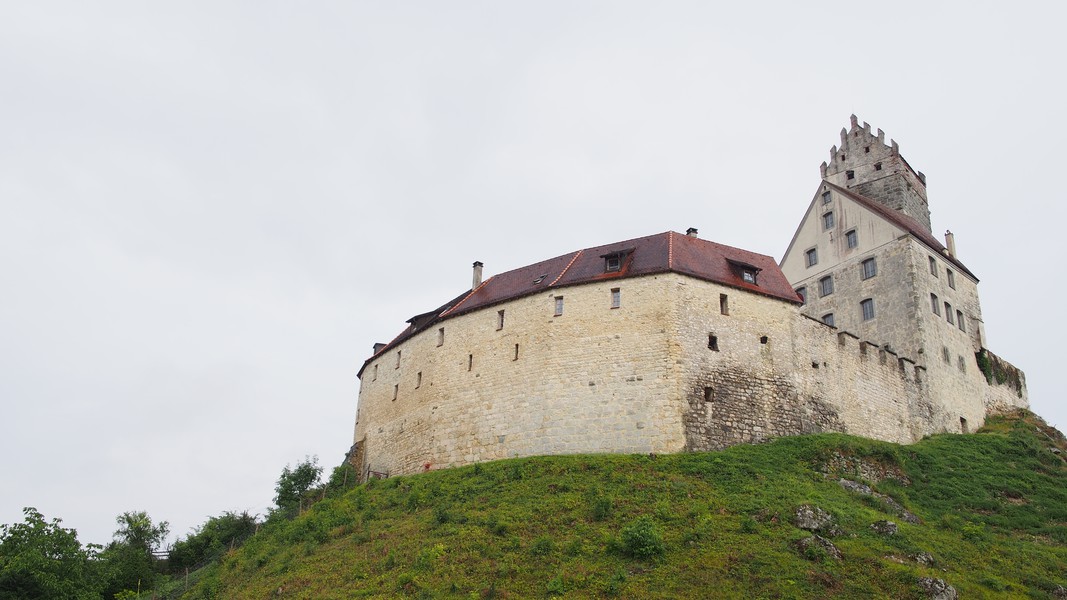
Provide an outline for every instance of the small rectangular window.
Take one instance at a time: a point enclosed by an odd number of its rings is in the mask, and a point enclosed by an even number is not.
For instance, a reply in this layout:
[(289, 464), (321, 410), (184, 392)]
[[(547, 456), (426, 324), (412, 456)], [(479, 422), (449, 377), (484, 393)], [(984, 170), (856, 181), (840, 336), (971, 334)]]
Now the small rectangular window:
[(807, 250), (805, 254), (807, 267), (812, 267), (818, 263), (817, 250), (816, 248), (812, 248)]
[(831, 202), (831, 192), (829, 191), (825, 191), (822, 195), (822, 200), (823, 204), (827, 204)]
[(445, 332), (444, 328), (439, 328), (437, 336), (437, 347), (443, 346), (444, 342)]
[(747, 283), (756, 284), (756, 272), (749, 270), (742, 270), (742, 280)]
[(858, 247), (858, 238), (856, 230), (851, 230), (846, 233), (846, 242), (849, 249)]
[(846, 173), (846, 179), (849, 180), (853, 180), (855, 176), (855, 174), (853, 170), (847, 170)]
[(966, 332), (965, 319), (962, 311), (956, 310), (957, 321), (957, 325), (960, 331)]
[(874, 164), (874, 169), (875, 171), (879, 171), (882, 170), (882, 163), (879, 162)]
[(564, 300), (563, 296), (556, 296), (554, 299), (555, 305), (555, 309), (554, 316), (561, 316), (563, 313), (564, 304)]
[(519, 344), (515, 344), (514, 347), (514, 355), (513, 360), (517, 361), (519, 358)]
[(392, 399), (393, 401), (397, 400), (398, 396), (399, 384), (395, 384), (394, 387)]
[(835, 326), (835, 321), (833, 313), (828, 313), (823, 315), (821, 319), (823, 323), (824, 323), (830, 326)]
[(943, 360), (946, 364), (951, 362), (949, 349), (945, 346), (943, 346), (942, 349), (942, 356)]
[(834, 227), (834, 215), (832, 211), (823, 214), (823, 226), (824, 230), (828, 230)]
[(873, 299), (869, 298), (861, 301), (861, 307), (862, 317), (864, 321), (869, 321), (875, 317), (875, 309)]
[(468, 357), (468, 364), (467, 369), (468, 371), (472, 371), (473, 365), (473, 354), (469, 354)]
[(421, 371), (417, 373), (416, 378), (416, 383), (415, 388), (417, 389), (421, 387), (422, 379), (422, 373)]
[(379, 365), (375, 364), (373, 368), (373, 374), (372, 381), (376, 381), (378, 377), (378, 369)]
[(956, 289), (955, 281), (954, 272), (951, 270), (946, 268), (946, 276), (948, 284), (951, 289)]
[(505, 314), (505, 310), (499, 310), (497, 313), (497, 330), (503, 329), (504, 325)]
[(719, 351), (717, 336), (712, 332), (708, 337), (708, 349), (714, 351)]
[(795, 290), (797, 294), (801, 299), (802, 305), (807, 305), (807, 292), (806, 287), (802, 287)]
[(619, 271), (621, 268), (621, 257), (618, 255), (612, 255), (605, 258), (605, 271), (608, 272)]
[(929, 259), (929, 266), (930, 272), (933, 276), (938, 277), (938, 267), (937, 262), (935, 258), (931, 256)]
[(721, 314), (725, 315), (729, 315), (728, 298), (727, 294), (720, 294), (720, 310)]
[(621, 304), (621, 292), (620, 288), (612, 288), (611, 291), (611, 308), (614, 309), (620, 308)]
[(862, 261), (862, 279), (864, 280), (869, 279), (875, 276), (877, 272), (876, 263), (874, 258), (870, 258)]
[(931, 293), (930, 296), (932, 312), (939, 317), (941, 315), (940, 302), (938, 296), (935, 294)]
[(833, 280), (832, 276), (827, 276), (820, 279), (819, 282), (820, 296), (824, 297), (828, 296), (832, 294), (834, 290)]
[(966, 372), (966, 361), (963, 356), (958, 356), (958, 368), (960, 372)]
[(402, 351), (397, 351), (395, 369), (399, 369), (401, 362), (401, 355)]
[(946, 319), (949, 324), (954, 324), (954, 318), (953, 309), (950, 303), (946, 302), (944, 303), (945, 313)]

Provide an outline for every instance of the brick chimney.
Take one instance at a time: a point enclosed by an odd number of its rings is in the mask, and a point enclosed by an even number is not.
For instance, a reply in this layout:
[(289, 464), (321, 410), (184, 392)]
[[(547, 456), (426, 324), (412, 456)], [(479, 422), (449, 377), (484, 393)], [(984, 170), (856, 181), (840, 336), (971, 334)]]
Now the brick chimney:
[(476, 289), (481, 285), (482, 281), (483, 263), (479, 261), (475, 261), (473, 264), (473, 271), (472, 290)]

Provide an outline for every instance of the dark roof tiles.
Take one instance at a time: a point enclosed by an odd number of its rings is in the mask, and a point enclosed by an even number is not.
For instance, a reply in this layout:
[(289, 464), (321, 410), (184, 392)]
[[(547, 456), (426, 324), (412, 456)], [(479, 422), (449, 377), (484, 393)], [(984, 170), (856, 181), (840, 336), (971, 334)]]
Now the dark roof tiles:
[[(800, 300), (773, 258), (675, 232), (664, 233), (600, 246), (563, 255), (496, 275), (485, 280), (478, 288), (463, 294), (436, 310), (412, 318), (408, 328), (366, 362), (364, 368), (375, 358), (416, 333), (442, 320), (535, 293), (599, 281), (628, 278), (671, 272), (678, 273), (798, 304)], [(746, 266), (758, 270), (757, 285), (743, 280), (742, 271)], [(605, 260), (610, 255), (618, 255), (621, 259), (618, 271), (607, 271)]]

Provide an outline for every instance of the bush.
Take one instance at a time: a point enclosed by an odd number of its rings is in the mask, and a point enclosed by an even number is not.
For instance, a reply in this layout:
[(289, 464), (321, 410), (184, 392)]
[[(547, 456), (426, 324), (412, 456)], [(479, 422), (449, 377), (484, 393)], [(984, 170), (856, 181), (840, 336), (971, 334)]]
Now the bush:
[(621, 539), (624, 551), (632, 556), (639, 558), (649, 558), (663, 554), (665, 549), (662, 538), (662, 533), (654, 521), (649, 516), (641, 516), (621, 530)]

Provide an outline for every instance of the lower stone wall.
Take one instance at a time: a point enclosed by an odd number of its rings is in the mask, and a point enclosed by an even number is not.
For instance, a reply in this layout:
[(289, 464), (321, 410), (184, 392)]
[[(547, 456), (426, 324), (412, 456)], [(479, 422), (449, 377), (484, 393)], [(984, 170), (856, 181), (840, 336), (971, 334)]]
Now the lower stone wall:
[[(801, 314), (794, 304), (676, 274), (664, 274), (557, 289), (442, 321), (443, 335), (434, 329), (415, 336), (369, 364), (363, 373), (354, 439), (363, 471), (396, 475), (517, 456), (582, 453), (657, 453), (711, 450), (783, 436), (834, 431), (900, 443), (911, 443), (932, 432), (976, 430), (988, 410), (1027, 405), (1012, 387), (987, 385), (976, 365), (934, 364), (933, 370)], [(611, 289), (621, 289), (622, 307), (611, 308)], [(554, 316), (555, 296), (564, 296), (564, 315)], [(505, 310), (504, 327), (499, 327), (498, 310)]]

